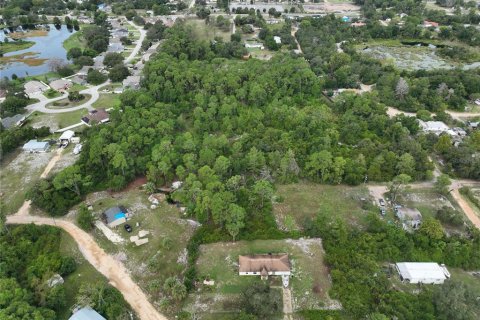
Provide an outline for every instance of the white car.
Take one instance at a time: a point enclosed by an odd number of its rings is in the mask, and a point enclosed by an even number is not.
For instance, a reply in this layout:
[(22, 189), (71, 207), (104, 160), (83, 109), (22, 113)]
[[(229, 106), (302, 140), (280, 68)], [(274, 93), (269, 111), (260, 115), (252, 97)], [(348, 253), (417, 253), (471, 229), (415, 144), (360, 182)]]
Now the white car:
[(78, 154), (81, 152), (82, 148), (82, 144), (77, 144), (73, 150), (73, 154), (77, 155)]

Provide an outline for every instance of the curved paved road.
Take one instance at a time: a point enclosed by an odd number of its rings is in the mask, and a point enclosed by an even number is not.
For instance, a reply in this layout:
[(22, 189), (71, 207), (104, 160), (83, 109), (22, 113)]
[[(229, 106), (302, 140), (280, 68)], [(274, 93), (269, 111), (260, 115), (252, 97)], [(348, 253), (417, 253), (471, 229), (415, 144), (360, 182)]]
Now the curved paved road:
[(109, 280), (111, 284), (121, 292), (126, 301), (130, 304), (132, 308), (142, 320), (167, 320), (167, 318), (158, 312), (150, 302), (145, 294), (131, 278), (123, 264), (115, 259), (101, 248), (90, 235), (69, 221), (61, 219), (56, 219), (38, 216), (22, 215), (7, 216), (7, 224), (28, 224), (33, 223), (37, 225), (48, 225), (61, 228), (70, 234), (77, 243), (82, 254), (93, 266)]
[[(111, 80), (107, 80), (107, 81), (99, 85), (88, 88), (79, 92), (79, 93), (92, 95), (88, 101), (81, 105), (69, 108), (57, 109), (51, 109), (46, 107), (46, 105), (52, 102), (67, 98), (68, 94), (66, 93), (59, 97), (48, 99), (41, 95), (36, 96), (40, 101), (34, 104), (28, 105), (26, 108), (30, 114), (36, 111), (53, 114), (60, 113), (65, 113), (83, 109), (93, 110), (92, 104), (96, 102), (99, 98), (99, 94), (98, 90), (102, 87), (109, 84)], [(146, 35), (146, 31), (142, 28), (137, 26), (132, 22), (127, 20), (128, 23), (136, 28), (140, 32), (140, 36), (137, 42), (135, 47), (130, 54), (125, 60), (125, 63), (127, 63), (134, 59), (139, 52)]]

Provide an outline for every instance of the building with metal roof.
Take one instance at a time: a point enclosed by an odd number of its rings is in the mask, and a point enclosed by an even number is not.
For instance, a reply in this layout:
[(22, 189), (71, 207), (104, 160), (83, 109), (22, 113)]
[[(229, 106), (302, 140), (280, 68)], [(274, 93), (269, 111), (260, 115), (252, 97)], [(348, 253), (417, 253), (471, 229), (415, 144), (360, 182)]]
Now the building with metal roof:
[(75, 312), (69, 319), (70, 320), (106, 320), (106, 319), (90, 307), (84, 307)]
[(439, 265), (438, 263), (430, 262), (403, 262), (399, 263), (396, 263), (396, 268), (400, 276), (401, 280), (406, 282), (415, 284), (419, 283), (426, 284), (443, 284), (445, 279), (450, 278), (450, 274), (445, 266), (446, 265)]

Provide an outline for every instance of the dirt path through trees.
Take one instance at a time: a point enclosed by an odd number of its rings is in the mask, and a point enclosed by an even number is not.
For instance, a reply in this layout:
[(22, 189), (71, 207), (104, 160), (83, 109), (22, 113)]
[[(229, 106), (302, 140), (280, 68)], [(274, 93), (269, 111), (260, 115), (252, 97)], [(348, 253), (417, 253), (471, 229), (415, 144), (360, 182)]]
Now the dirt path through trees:
[(109, 280), (112, 285), (120, 291), (127, 302), (142, 320), (167, 320), (167, 318), (159, 313), (149, 301), (147, 297), (141, 289), (132, 280), (123, 264), (115, 259), (101, 248), (89, 234), (82, 230), (71, 222), (61, 219), (56, 219), (44, 217), (17, 214), (17, 215), (7, 217), (7, 224), (28, 224), (33, 223), (37, 225), (49, 225), (61, 228), (70, 234), (77, 243), (82, 255), (101, 273)]
[(480, 229), (480, 219), (478, 215), (476, 214), (474, 210), (467, 201), (463, 198), (458, 189), (455, 189), (450, 192), (452, 196), (464, 212), (470, 221), (479, 229)]

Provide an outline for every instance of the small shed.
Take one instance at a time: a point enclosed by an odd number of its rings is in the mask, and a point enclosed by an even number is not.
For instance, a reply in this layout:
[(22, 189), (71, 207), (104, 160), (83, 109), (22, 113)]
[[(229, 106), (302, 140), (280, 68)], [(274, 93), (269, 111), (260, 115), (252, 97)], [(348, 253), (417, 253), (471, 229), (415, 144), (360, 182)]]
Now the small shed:
[(69, 319), (70, 320), (106, 320), (106, 319), (90, 307), (84, 307), (73, 313), (75, 314), (73, 314)]
[(74, 136), (75, 135), (74, 131), (70, 130), (65, 130), (59, 138), (59, 142), (61, 143), (66, 142), (71, 142), (71, 140)]
[(38, 141), (35, 139), (29, 141), (21, 148), (25, 151), (30, 152), (36, 152), (34, 153), (43, 152), (47, 152), (50, 146), (48, 142), (44, 142)]
[(396, 268), (400, 276), (400, 280), (414, 284), (418, 283), (429, 284), (443, 284), (445, 279), (450, 278), (450, 274), (445, 266), (446, 265), (439, 265), (438, 263), (430, 262), (403, 262), (399, 263), (396, 263)]
[(118, 206), (107, 209), (103, 214), (104, 220), (105, 218), (106, 223), (109, 227), (113, 227), (117, 226), (126, 222), (126, 216), (127, 210), (122, 206)]

